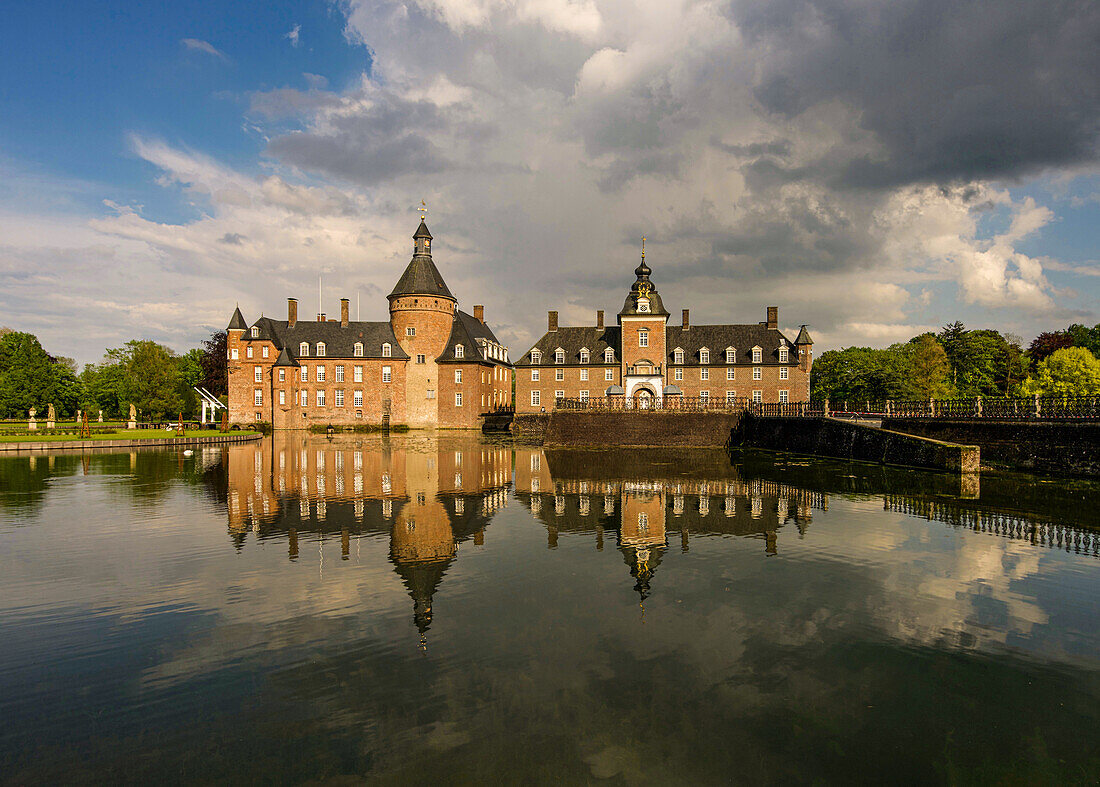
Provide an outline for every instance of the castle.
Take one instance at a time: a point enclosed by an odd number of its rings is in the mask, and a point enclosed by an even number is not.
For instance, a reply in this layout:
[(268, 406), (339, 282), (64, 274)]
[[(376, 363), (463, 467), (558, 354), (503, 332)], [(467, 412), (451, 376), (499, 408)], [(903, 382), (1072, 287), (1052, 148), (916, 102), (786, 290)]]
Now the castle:
[(559, 327), (557, 311), (548, 311), (548, 331), (516, 363), (516, 412), (550, 411), (560, 399), (630, 398), (637, 407), (663, 406), (666, 398), (721, 402), (746, 401), (776, 403), (809, 401), (813, 343), (804, 324), (792, 343), (778, 328), (778, 307), (768, 307), (766, 321), (754, 324), (690, 325), (689, 309), (683, 309), (681, 326), (668, 325), (669, 315), (651, 279), (643, 247), (641, 263), (634, 271), (636, 278), (617, 317), (618, 325), (604, 326), (604, 311), (597, 311), (595, 326)]
[(458, 309), (458, 302), (445, 283), (432, 258), (430, 233), (423, 219), (414, 235), (413, 257), (388, 297), (390, 319), (379, 323), (349, 320), (350, 299), (342, 299), (339, 321), (318, 313), (316, 321), (298, 320), (298, 300), (289, 297), (286, 321), (262, 317), (249, 326), (237, 307), (227, 328), (229, 420), (234, 423), (268, 422), (276, 429), (301, 429), (316, 426), (403, 424), (413, 427), (479, 428), (482, 413), (511, 405), (512, 369), (507, 350), (485, 322), (483, 306), (474, 306), (472, 315)]

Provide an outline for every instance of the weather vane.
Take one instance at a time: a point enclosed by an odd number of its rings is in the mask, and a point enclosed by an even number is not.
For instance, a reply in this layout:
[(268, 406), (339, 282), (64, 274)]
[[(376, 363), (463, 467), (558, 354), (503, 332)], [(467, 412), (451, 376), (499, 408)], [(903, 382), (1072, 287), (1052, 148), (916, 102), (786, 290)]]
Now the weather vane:
[(426, 203), (422, 198), (421, 205), (417, 210), (421, 213), (421, 218), (423, 222), (427, 210)]
[(643, 235), (642, 239), (642, 243), (641, 256), (644, 261), (645, 255), (645, 239)]

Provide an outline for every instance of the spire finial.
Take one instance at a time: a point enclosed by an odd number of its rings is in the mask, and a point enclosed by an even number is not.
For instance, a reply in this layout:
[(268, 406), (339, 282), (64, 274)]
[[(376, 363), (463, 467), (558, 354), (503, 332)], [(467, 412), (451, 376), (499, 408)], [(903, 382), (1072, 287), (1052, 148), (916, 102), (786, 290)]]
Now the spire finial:
[(644, 262), (645, 256), (645, 238), (643, 235), (642, 239), (641, 252), (641, 257)]
[(422, 198), (421, 202), (421, 206), (417, 209), (421, 215), (421, 220), (424, 221), (425, 219), (425, 215), (427, 211), (426, 202)]

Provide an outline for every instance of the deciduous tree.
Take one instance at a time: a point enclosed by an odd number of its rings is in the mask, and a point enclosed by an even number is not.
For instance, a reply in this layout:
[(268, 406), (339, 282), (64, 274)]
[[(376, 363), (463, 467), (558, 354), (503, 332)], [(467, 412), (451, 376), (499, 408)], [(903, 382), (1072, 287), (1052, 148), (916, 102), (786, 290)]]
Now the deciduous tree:
[(1100, 361), (1088, 349), (1081, 347), (1071, 347), (1057, 350), (1046, 359), (1038, 364), (1033, 375), (1029, 376), (1022, 387), (1023, 392), (1028, 395), (1035, 394), (1047, 396), (1084, 396), (1100, 394)]

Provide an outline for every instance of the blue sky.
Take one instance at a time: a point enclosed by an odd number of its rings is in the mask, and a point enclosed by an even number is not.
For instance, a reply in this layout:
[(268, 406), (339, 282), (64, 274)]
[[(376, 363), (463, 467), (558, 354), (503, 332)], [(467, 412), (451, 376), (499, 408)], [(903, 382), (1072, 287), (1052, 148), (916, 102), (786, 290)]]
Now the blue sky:
[(362, 297), (364, 318), (385, 318), (384, 296), (405, 264), (419, 200), (427, 198), (438, 263), (464, 309), (483, 302), (501, 337), (518, 356), (542, 332), (546, 309), (558, 309), (566, 325), (590, 322), (596, 308), (617, 309), (645, 233), (656, 282), (669, 309), (691, 307), (695, 322), (754, 322), (777, 303), (785, 329), (808, 322), (821, 350), (848, 345), (881, 346), (957, 319), (1030, 337), (1043, 330), (1100, 321), (1100, 170), (1098, 166), (1100, 12), (1077, 3), (961, 0), (946, 11), (932, 0), (856, 3), (851, 0), (673, 0), (659, 4), (622, 0), (349, 0), (336, 3), (23, 3), (7, 9), (0, 40), (0, 324), (37, 333), (50, 351), (86, 362), (131, 338), (150, 337), (183, 351), (223, 324), (238, 301), (248, 318), (282, 313), (287, 295), (307, 296), (323, 276), (327, 312), (341, 295)]

